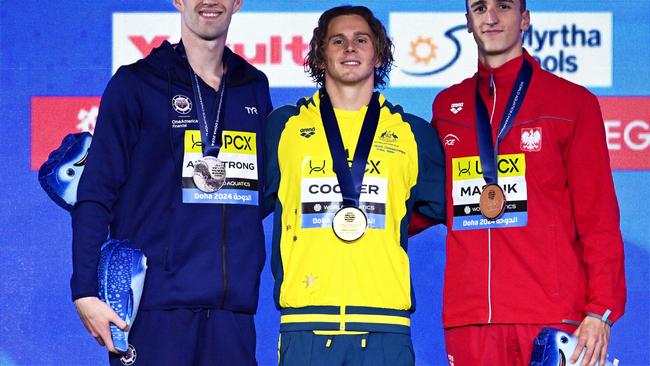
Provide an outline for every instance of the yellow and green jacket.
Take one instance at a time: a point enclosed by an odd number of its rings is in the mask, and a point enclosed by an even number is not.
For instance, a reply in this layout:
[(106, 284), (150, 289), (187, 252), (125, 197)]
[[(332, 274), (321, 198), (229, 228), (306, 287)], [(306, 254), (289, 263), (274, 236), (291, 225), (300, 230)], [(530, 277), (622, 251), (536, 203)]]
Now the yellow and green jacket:
[[(265, 189), (266, 205), (274, 211), (272, 250), (272, 269), (275, 280), (274, 295), (276, 305), (281, 312), (281, 332), (299, 330), (334, 331), (387, 332), (410, 333), (410, 314), (415, 310), (407, 250), (408, 238), (407, 233), (408, 223), (413, 209), (439, 222), (445, 222), (444, 155), (434, 129), (421, 118), (404, 113), (400, 106), (393, 105), (380, 95), (380, 118), (367, 163), (359, 205), (368, 217), (369, 228), (363, 237), (351, 243), (337, 239), (331, 227), (331, 220), (341, 205), (342, 200), (319, 110), (319, 91), (313, 97), (299, 100), (295, 106), (284, 106), (269, 114), (265, 136)], [(367, 107), (357, 111), (335, 110), (345, 149), (351, 162)]]

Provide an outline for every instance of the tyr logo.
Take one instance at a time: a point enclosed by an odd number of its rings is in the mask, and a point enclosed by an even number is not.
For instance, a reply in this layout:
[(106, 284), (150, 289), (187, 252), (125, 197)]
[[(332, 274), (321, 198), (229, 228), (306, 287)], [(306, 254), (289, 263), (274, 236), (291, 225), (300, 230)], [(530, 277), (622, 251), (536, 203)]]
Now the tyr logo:
[(244, 107), (249, 115), (253, 115), (251, 114), (257, 115), (258, 113), (257, 108), (255, 107)]

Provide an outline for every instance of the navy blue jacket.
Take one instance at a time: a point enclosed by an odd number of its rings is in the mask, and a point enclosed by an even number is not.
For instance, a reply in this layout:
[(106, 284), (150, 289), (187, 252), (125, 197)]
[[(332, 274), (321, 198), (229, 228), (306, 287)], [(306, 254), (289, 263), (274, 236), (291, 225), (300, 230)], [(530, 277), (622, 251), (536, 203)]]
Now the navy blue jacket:
[[(180, 46), (175, 48), (166, 41), (145, 59), (119, 69), (110, 81), (103, 95), (92, 144), (78, 190), (78, 201), (72, 211), (73, 235), (73, 271), (71, 286), (73, 299), (97, 295), (96, 271), (100, 246), (108, 236), (117, 239), (129, 239), (135, 247), (142, 248), (148, 259), (148, 269), (140, 309), (203, 308), (220, 308), (254, 314), (257, 305), (260, 273), (265, 259), (261, 209), (259, 205), (183, 203), (182, 190), (183, 157), (189, 130), (199, 130), (196, 119), (199, 102), (193, 95), (189, 65)], [(224, 105), (221, 118), (225, 130), (256, 133), (258, 182), (252, 182), (261, 200), (263, 183), (262, 166), (263, 126), (266, 116), (272, 110), (267, 77), (227, 48), (223, 56), (226, 67)], [(216, 113), (216, 92), (200, 79), (208, 123), (212, 127)], [(179, 95), (189, 97), (192, 107), (189, 113), (185, 105), (171, 102)]]

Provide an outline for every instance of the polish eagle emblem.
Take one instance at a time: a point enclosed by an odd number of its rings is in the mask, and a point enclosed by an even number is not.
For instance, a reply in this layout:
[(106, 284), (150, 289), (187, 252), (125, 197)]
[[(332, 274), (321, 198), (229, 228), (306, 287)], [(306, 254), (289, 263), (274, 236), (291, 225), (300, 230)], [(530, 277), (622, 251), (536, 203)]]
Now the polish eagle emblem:
[(536, 128), (523, 128), (521, 132), (521, 141), (520, 145), (522, 150), (525, 151), (534, 152), (541, 151), (542, 143), (542, 130), (540, 126)]

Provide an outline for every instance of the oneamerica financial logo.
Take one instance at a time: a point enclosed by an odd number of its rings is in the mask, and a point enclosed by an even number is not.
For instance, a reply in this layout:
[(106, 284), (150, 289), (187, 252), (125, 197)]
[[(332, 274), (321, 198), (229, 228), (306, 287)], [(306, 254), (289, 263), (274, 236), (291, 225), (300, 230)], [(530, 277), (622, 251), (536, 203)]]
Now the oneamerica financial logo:
[[(304, 72), (304, 57), (306, 56), (314, 27), (317, 23), (320, 13), (297, 12), (249, 13), (243, 12), (233, 16), (228, 34), (227, 47), (267, 75), (271, 87), (313, 87), (313, 82)], [(144, 57), (165, 41), (176, 44), (180, 39), (180, 15), (176, 12), (165, 13), (153, 12), (149, 13), (113, 13), (113, 73), (122, 65), (131, 64)], [(251, 29), (264, 29), (264, 32), (251, 32)], [(248, 110), (250, 115), (253, 110)]]
[(189, 113), (192, 109), (192, 103), (189, 97), (182, 95), (177, 95), (173, 97), (172, 101), (172, 105), (174, 109), (177, 113), (184, 114), (185, 114)]
[[(415, 12), (411, 13), (390, 13), (390, 31), (395, 43), (395, 58), (397, 67), (391, 74), (391, 85), (405, 87), (446, 87), (473, 75), (476, 70), (477, 51), (475, 42), (471, 34), (467, 32), (464, 13), (442, 13)], [(599, 13), (539, 13), (535, 12), (531, 26), (522, 36), (522, 43), (531, 55), (538, 60), (543, 68), (567, 79), (585, 86), (611, 87), (612, 83), (612, 14), (603, 12)]]

